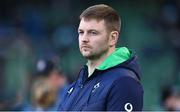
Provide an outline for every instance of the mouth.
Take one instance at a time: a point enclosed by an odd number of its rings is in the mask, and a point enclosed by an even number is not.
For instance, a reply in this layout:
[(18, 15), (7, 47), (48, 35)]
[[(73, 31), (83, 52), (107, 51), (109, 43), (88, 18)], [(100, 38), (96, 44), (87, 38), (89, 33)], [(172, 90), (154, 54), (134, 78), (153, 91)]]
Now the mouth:
[(91, 46), (87, 45), (83, 45), (82, 44), (81, 49), (86, 48), (91, 48)]

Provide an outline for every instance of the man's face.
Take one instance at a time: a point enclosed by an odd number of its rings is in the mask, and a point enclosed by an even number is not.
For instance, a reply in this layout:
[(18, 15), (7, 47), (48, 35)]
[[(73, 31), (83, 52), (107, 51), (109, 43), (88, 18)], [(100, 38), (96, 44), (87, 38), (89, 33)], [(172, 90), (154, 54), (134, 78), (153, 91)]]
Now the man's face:
[(80, 22), (78, 31), (79, 35), (79, 47), (80, 51), (85, 58), (90, 59), (97, 59), (107, 52), (109, 48), (109, 33), (107, 31), (104, 20), (98, 21), (95, 19), (85, 20), (87, 19), (82, 18)]

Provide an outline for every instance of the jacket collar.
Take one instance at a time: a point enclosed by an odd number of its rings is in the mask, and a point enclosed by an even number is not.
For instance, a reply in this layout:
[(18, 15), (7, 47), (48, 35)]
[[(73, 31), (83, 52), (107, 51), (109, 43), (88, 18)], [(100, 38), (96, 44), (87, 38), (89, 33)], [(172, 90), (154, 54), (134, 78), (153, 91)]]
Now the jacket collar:
[(131, 53), (128, 48), (124, 47), (119, 47), (121, 48), (116, 48), (114, 52), (107, 57), (96, 69), (99, 70), (105, 70), (115, 66), (126, 61), (127, 60), (131, 57)]

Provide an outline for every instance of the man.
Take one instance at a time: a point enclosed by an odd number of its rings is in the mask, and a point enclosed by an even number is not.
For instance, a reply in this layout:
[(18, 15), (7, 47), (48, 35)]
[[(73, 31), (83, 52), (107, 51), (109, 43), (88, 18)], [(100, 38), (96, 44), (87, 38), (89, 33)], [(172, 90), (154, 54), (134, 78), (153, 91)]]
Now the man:
[(165, 111), (180, 111), (180, 93), (178, 88), (174, 86), (170, 85), (167, 85), (163, 86), (161, 94), (161, 101), (162, 107), (163, 107)]
[[(58, 69), (58, 67), (56, 63), (52, 60), (39, 60), (37, 63), (37, 74), (39, 77), (38, 76), (37, 80), (34, 85), (35, 86), (33, 90), (34, 90), (34, 96), (38, 95), (40, 96), (36, 99), (40, 106), (41, 104), (42, 108), (44, 105), (44, 110), (56, 110), (58, 106), (61, 99), (62, 94), (64, 93), (64, 89), (67, 85), (67, 78), (63, 71)], [(45, 101), (45, 98), (42, 102), (42, 99), (45, 97), (47, 97)], [(54, 92), (55, 92), (55, 94), (51, 94)], [(45, 87), (46, 87), (47, 85), (47, 88), (42, 88)], [(44, 84), (45, 82), (47, 84)], [(43, 89), (38, 89), (41, 88)], [(45, 90), (47, 91), (42, 91)], [(42, 92), (41, 94), (39, 93)], [(37, 85), (36, 83), (37, 81)], [(43, 82), (44, 80), (44, 83)], [(54, 95), (56, 96), (53, 96)]]
[(80, 22), (78, 31), (79, 35), (79, 48), (81, 53), (88, 61), (86, 65), (81, 69), (77, 80), (69, 87), (67, 92), (62, 100), (62, 102), (59, 107), (59, 110), (68, 111), (66, 110), (76, 111), (74, 110), (83, 111), (120, 111), (131, 111), (142, 110), (143, 106), (143, 89), (140, 83), (139, 72), (139, 67), (136, 62), (137, 58), (134, 54), (125, 47), (116, 48), (116, 46), (120, 31), (120, 19), (116, 11), (110, 7), (106, 5), (101, 4), (99, 5), (95, 5), (88, 8), (80, 15)]
[[(67, 78), (63, 71), (58, 69), (58, 67), (56, 63), (52, 60), (44, 60), (42, 59), (37, 61), (36, 66), (35, 77), (33, 77), (33, 82), (31, 86), (30, 102), (23, 102), (22, 106), (21, 104), (20, 106), (22, 111), (32, 111), (39, 110), (47, 111), (52, 110), (50, 111), (57, 110), (59, 103), (61, 99), (62, 94), (64, 94), (64, 89), (68, 83)], [(16, 106), (15, 110), (17, 108)]]

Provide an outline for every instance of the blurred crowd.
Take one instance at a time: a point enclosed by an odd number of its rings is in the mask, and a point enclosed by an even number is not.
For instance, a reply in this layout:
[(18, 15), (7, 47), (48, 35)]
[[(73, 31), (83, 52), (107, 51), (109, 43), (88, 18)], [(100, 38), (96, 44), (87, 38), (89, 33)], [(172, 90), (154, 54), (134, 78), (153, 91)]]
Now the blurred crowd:
[(145, 89), (144, 110), (151, 110), (159, 109), (170, 110), (180, 110), (180, 97), (179, 93), (180, 75), (180, 0), (134, 0), (136, 1), (126, 0), (113, 1), (105, 0), (94, 1), (86, 0), (81, 1), (65, 0), (1, 0), (0, 3), (0, 110), (55, 110), (67, 85), (75, 79), (81, 66), (85, 63), (78, 50), (78, 41), (77, 37), (78, 17), (82, 10), (91, 5), (102, 3), (108, 4), (116, 9), (122, 17), (122, 33), (120, 37), (119, 45), (122, 46), (124, 45), (136, 51), (139, 56), (140, 63), (142, 67), (142, 82)]
[(43, 0), (25, 1), (17, 0), (15, 1), (8, 0), (4, 1), (0, 1), (0, 67), (0, 110), (45, 110), (56, 107), (59, 97), (60, 92), (62, 88), (68, 81), (72, 81), (74, 77), (70, 77), (71, 73), (66, 70), (66, 75), (62, 68), (64, 66), (68, 66), (69, 62), (68, 59), (64, 65), (61, 60), (65, 57), (68, 52), (70, 47), (74, 47), (75, 46), (74, 42), (76, 34), (75, 27), (73, 24), (76, 21), (72, 21), (70, 17), (69, 20), (66, 20), (67, 16), (64, 12), (70, 10), (70, 1), (66, 0), (60, 0), (62, 1), (54, 0)]
[(164, 48), (171, 49), (174, 54), (175, 63), (174, 64), (174, 68), (172, 72), (172, 81), (169, 81), (168, 84), (163, 86), (162, 89), (161, 97), (162, 105), (163, 106), (165, 110), (172, 111), (180, 111), (180, 88), (179, 84), (180, 84), (179, 80), (180, 72), (180, 1), (176, 0), (172, 0), (174, 1), (167, 1), (163, 3), (161, 7), (160, 16), (156, 27), (158, 31), (159, 29), (163, 36), (164, 46)]

